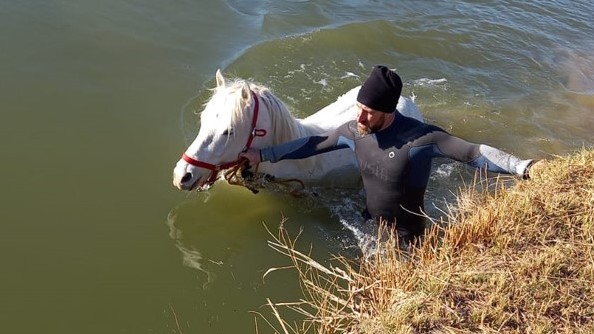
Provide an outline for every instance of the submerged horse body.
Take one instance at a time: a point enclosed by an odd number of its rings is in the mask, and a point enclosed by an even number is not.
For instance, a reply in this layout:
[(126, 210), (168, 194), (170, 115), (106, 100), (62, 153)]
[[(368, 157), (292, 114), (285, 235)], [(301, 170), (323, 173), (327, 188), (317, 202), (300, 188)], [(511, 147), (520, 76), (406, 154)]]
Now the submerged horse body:
[[(283, 103), (266, 87), (241, 80), (227, 81), (219, 70), (216, 74), (216, 86), (201, 115), (201, 125), (198, 135), (174, 167), (173, 184), (181, 190), (207, 189), (218, 179), (220, 170), (231, 168), (240, 163), (239, 153), (249, 148), (261, 148), (276, 145), (302, 137), (321, 134), (355, 118), (357, 114), (356, 98), (359, 87), (354, 88), (323, 109), (304, 119), (296, 119)], [(356, 159), (353, 150), (343, 149), (300, 160), (287, 160), (272, 164), (266, 162), (259, 165), (257, 171), (279, 178), (295, 178), (309, 184), (321, 184), (331, 186), (354, 186), (359, 184), (360, 177)], [(406, 116), (422, 120), (422, 116), (412, 99), (401, 97), (397, 107), (398, 111)]]

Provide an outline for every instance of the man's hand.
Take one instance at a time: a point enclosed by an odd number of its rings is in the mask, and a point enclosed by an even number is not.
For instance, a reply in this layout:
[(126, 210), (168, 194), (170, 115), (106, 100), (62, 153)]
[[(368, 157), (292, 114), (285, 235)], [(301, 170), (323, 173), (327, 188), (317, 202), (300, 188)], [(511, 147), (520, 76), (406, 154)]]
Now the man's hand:
[(245, 158), (248, 160), (251, 166), (255, 166), (261, 162), (261, 158), (260, 151), (259, 149), (250, 149), (246, 151), (239, 154), (240, 157)]

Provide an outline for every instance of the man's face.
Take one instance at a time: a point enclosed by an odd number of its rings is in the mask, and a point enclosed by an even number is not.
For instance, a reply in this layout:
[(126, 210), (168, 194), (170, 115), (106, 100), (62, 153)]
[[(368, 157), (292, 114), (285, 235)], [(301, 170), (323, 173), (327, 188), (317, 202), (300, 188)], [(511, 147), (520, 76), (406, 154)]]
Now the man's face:
[(386, 117), (390, 115), (380, 111), (374, 110), (358, 102), (357, 101), (357, 106), (359, 110), (357, 117), (357, 126), (358, 130), (361, 135), (365, 135), (376, 132), (380, 130), (385, 126), (386, 122)]

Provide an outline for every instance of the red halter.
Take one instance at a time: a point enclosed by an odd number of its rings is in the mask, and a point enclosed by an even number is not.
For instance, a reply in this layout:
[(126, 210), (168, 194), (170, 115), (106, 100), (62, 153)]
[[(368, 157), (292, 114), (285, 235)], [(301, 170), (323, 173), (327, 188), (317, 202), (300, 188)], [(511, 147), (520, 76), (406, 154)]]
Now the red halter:
[[(211, 175), (205, 184), (211, 184), (215, 182), (218, 176), (219, 171), (223, 170), (228, 169), (237, 165), (245, 158), (241, 158), (234, 161), (216, 165), (194, 159), (183, 153), (182, 159), (191, 165), (198, 167), (207, 169), (211, 171)], [(253, 98), (255, 101), (254, 112), (253, 114), (251, 131), (246, 144), (243, 150), (244, 151), (249, 149), (255, 137), (264, 137), (267, 133), (265, 129), (256, 129), (256, 124), (258, 119), (259, 109), (259, 101), (257, 96), (253, 91), (252, 93)]]

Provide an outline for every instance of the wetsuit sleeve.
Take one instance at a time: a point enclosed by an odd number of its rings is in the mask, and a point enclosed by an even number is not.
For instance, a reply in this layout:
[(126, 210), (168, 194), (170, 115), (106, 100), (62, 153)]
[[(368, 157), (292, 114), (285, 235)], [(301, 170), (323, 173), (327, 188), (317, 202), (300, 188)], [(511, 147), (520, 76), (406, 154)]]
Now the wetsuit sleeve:
[(451, 158), (464, 163), (475, 168), (483, 168), (495, 173), (512, 174), (525, 177), (527, 167), (531, 164), (532, 160), (523, 160), (493, 147), (487, 145), (471, 143), (443, 132), (437, 136), (438, 138), (437, 145), (443, 156)]
[(353, 140), (354, 136), (346, 124), (334, 130), (321, 135), (300, 138), (280, 145), (265, 148), (260, 151), (261, 155), (261, 161), (266, 161), (275, 162), (287, 159), (300, 159), (335, 150), (347, 148), (354, 148)]

